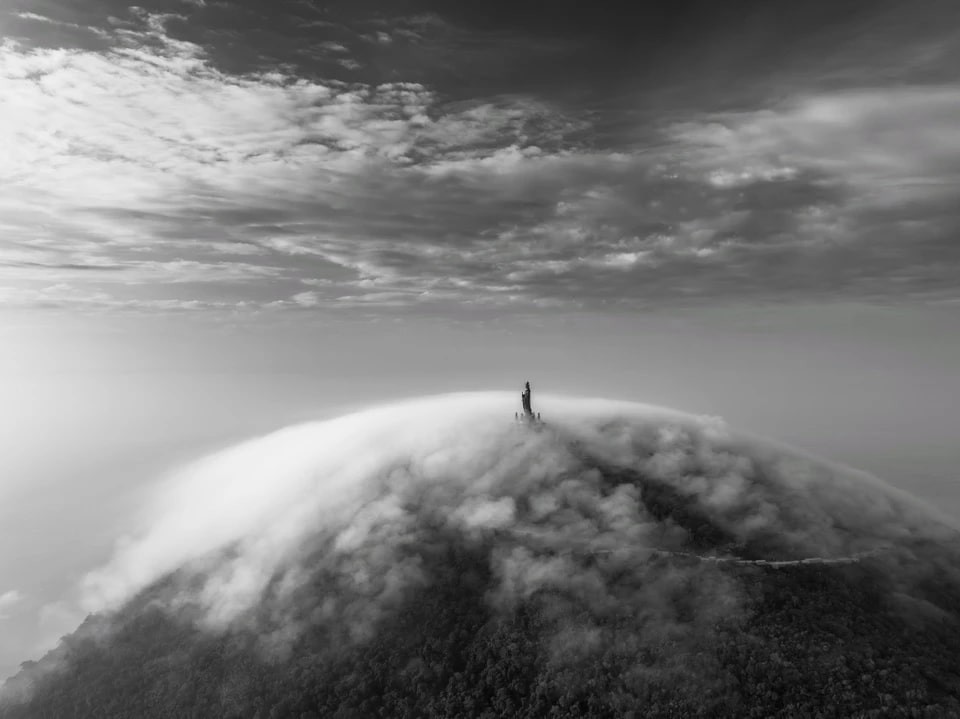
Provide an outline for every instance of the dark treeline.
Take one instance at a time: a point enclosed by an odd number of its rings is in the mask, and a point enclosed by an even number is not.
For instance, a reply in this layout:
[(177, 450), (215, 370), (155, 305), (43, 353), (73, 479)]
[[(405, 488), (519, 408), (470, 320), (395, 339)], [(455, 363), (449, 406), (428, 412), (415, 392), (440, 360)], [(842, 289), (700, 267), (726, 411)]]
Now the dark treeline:
[[(303, 574), (294, 592), (283, 594), (279, 577), (253, 611), (227, 625), (227, 630), (202, 629), (202, 605), (182, 601), (204, 578), (183, 570), (152, 584), (113, 615), (93, 617), (42, 661), (26, 666), (9, 684), (0, 719), (629, 717), (690, 718), (960, 717), (960, 588), (939, 578), (945, 549), (916, 541), (909, 553), (918, 559), (908, 570), (870, 557), (857, 565), (724, 566), (680, 556), (596, 557), (573, 546), (562, 566), (577, 576), (526, 591), (515, 587), (504, 598), (504, 554), (530, 562), (559, 550), (522, 541), (505, 533), (464, 532), (418, 502), (416, 540), (396, 549), (392, 562), (414, 558), (422, 579), (386, 599), (349, 580), (357, 564), (337, 564), (331, 534), (316, 537), (300, 561)], [(779, 538), (734, 548), (732, 538), (686, 497), (637, 473), (604, 470), (598, 481), (602, 495), (611, 496), (618, 486), (638, 485), (640, 502), (660, 524), (686, 536), (686, 549), (736, 551), (740, 556), (777, 556)], [(593, 594), (582, 578), (602, 578), (602, 588)]]
[[(252, 633), (237, 630), (214, 636), (141, 601), (114, 617), (108, 635), (75, 636), (62, 649), (63, 668), (38, 681), (32, 701), (0, 710), (2, 719), (161, 717), (298, 717), (640, 717), (960, 717), (960, 634), (953, 622), (910, 625), (890, 603), (869, 568), (801, 567), (786, 569), (735, 569), (755, 602), (749, 616), (721, 624), (708, 637), (657, 642), (628, 651), (617, 642), (617, 619), (598, 629), (606, 640), (579, 657), (556, 656), (546, 640), (555, 630), (556, 605), (566, 599), (548, 591), (535, 594), (510, 614), (493, 614), (483, 594), (490, 579), (483, 553), (460, 551), (433, 569), (434, 585), (407, 600), (383, 621), (373, 639), (331, 646), (335, 632), (323, 629), (301, 633), (287, 657), (266, 658)], [(634, 629), (625, 615), (621, 632), (629, 635)]]

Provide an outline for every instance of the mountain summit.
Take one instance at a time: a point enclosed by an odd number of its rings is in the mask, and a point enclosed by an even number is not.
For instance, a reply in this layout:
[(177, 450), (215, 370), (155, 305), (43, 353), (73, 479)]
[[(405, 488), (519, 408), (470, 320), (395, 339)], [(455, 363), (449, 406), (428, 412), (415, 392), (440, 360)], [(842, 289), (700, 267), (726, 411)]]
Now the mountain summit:
[(627, 403), (540, 397), (550, 423), (534, 426), (512, 421), (515, 396), (485, 392), (420, 400), (284, 430), (199, 461), (162, 488), (144, 533), (120, 544), (112, 561), (86, 578), (80, 589), (89, 618), (40, 662), (29, 662), (5, 685), (0, 717), (419, 717), (633, 717), (960, 716), (960, 534), (949, 521), (876, 478), (732, 431), (723, 421)]

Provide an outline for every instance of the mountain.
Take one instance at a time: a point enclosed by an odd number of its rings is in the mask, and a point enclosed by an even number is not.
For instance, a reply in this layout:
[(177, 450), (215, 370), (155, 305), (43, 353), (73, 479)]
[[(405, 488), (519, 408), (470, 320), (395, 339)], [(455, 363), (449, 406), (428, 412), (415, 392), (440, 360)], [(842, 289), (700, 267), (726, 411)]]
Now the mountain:
[(486, 393), (424, 400), (289, 429), (202, 460), (161, 491), (151, 525), (83, 583), (84, 602), (97, 611), (39, 662), (29, 662), (4, 685), (2, 719), (57, 717), (671, 717), (960, 717), (960, 534), (948, 519), (869, 475), (735, 432), (720, 421), (637, 405), (548, 397), (540, 425), (513, 422), (510, 397)]

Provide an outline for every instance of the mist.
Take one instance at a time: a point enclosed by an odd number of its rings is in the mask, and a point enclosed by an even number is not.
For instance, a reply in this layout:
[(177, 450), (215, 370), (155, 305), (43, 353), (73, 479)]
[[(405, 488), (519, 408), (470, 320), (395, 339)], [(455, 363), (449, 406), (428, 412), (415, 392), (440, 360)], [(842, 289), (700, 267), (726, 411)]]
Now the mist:
[[(504, 609), (546, 587), (570, 592), (599, 617), (641, 587), (646, 597), (669, 596), (675, 586), (710, 587), (703, 598), (733, 612), (740, 603), (738, 591), (715, 567), (726, 561), (771, 563), (876, 561), (906, 563), (912, 560), (905, 541), (956, 542), (956, 526), (931, 508), (867, 474), (733, 431), (718, 417), (693, 416), (647, 405), (549, 396), (537, 399), (547, 423), (539, 432), (513, 421), (511, 393), (470, 393), (418, 399), (362, 411), (336, 419), (293, 426), (238, 445), (192, 463), (156, 487), (140, 531), (118, 542), (111, 561), (82, 578), (73, 598), (52, 607), (77, 622), (87, 614), (115, 609), (152, 583), (174, 572), (186, 577), (163, 600), (171, 611), (198, 609), (204, 626), (215, 631), (239, 622), (254, 622), (266, 601), (274, 619), (287, 613), (288, 633), (302, 618), (302, 583), (321, 561), (339, 589), (325, 599), (310, 598), (319, 615), (349, 617), (352, 636), (365, 637), (373, 628), (381, 611), (430, 579), (423, 570), (424, 554), (441, 531), (447, 540), (483, 547), (498, 583), (488, 601)], [(673, 518), (657, 516), (632, 472), (675, 496), (723, 535), (715, 546), (697, 548), (693, 534)], [(667, 555), (691, 560), (669, 569), (636, 560)], [(743, 555), (762, 547), (764, 556)]]
[[(923, 631), (941, 621), (953, 626), (951, 603), (960, 592), (960, 530), (951, 518), (875, 477), (736, 430), (719, 417), (690, 415), (651, 405), (556, 396), (536, 397), (543, 424), (515, 419), (513, 393), (485, 392), (419, 398), (290, 427), (236, 445), (189, 464), (154, 487), (138, 529), (117, 543), (109, 561), (83, 576), (70, 595), (42, 610), (72, 635), (8, 682), (4, 696), (28, 702), (38, 682), (62, 675), (80, 646), (109, 647), (140, 621), (168, 621), (165, 635), (185, 631), (233, 646), (246, 645), (263, 667), (282, 667), (306, 650), (326, 667), (406, 631), (412, 607), (434, 602), (440, 612), (466, 595), (487, 618), (485, 632), (511, 632), (523, 616), (537, 616), (535, 660), (555, 687), (580, 687), (585, 666), (621, 683), (631, 697), (682, 686), (722, 702), (732, 686), (724, 661), (716, 651), (731, 634), (749, 637), (769, 571), (785, 576), (804, 569), (850, 572), (884, 589), (892, 613)], [(228, 670), (238, 686), (249, 686), (240, 668)]]

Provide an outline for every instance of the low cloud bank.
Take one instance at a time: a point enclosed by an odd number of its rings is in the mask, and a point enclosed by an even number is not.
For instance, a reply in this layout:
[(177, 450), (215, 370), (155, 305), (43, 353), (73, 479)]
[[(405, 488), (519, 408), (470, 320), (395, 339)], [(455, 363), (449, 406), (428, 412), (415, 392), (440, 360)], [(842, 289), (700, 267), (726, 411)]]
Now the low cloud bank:
[[(590, 645), (602, 624), (631, 607), (635, 624), (663, 638), (707, 632), (718, 619), (735, 619), (744, 609), (743, 588), (723, 570), (725, 565), (786, 567), (801, 564), (846, 564), (859, 560), (881, 563), (908, 584), (938, 570), (960, 587), (960, 577), (950, 559), (957, 546), (957, 529), (931, 509), (869, 475), (808, 457), (794, 450), (735, 433), (717, 418), (695, 417), (644, 405), (553, 397), (538, 398), (547, 424), (538, 430), (512, 421), (516, 397), (503, 392), (439, 396), (365, 411), (334, 420), (291, 427), (206, 458), (184, 469), (158, 490), (151, 519), (141, 535), (121, 542), (111, 562), (82, 579), (77, 605), (83, 614), (119, 607), (145, 587), (166, 577), (165, 591), (153, 599), (172, 611), (189, 612), (210, 630), (249, 625), (264, 635), (264, 647), (282, 654), (301, 631), (317, 623), (336, 622), (348, 640), (371, 637), (379, 621), (412, 592), (431, 586), (436, 556), (452, 547), (484, 555), (492, 580), (485, 599), (494, 610), (508, 611), (544, 592), (558, 598), (555, 646)], [(923, 554), (929, 546), (950, 547), (950, 553)], [(680, 600), (687, 608), (683, 622), (676, 615)]]
[[(393, 658), (382, 669), (407, 688), (407, 671), (424, 672), (421, 681), (456, 683), (457, 657), (497, 652), (522, 646), (526, 680), (560, 697), (569, 690), (606, 695), (618, 686), (626, 705), (655, 691), (719, 699), (737, 693), (738, 659), (766, 649), (764, 632), (809, 631), (825, 611), (839, 627), (850, 613), (874, 612), (857, 626), (869, 644), (884, 643), (873, 630), (899, 616), (922, 637), (960, 627), (955, 609), (960, 598), (960, 531), (934, 510), (869, 475), (733, 431), (718, 417), (696, 417), (646, 405), (538, 396), (545, 425), (516, 422), (513, 393), (478, 393), (416, 400), (286, 429), (201, 459), (159, 486), (142, 533), (120, 542), (111, 561), (82, 579), (75, 600), (46, 608), (51, 615), (80, 618), (96, 613), (39, 663), (28, 666), (5, 686), (6, 697), (23, 707), (61, 695), (35, 691), (70, 679), (60, 668), (91, 661), (110, 675), (116, 646), (132, 652), (130, 662), (154, 661), (171, 635), (183, 638), (191, 652), (216, 643), (231, 661), (225, 670), (243, 690), (235, 698), (237, 713), (277, 676), (299, 661), (317, 662), (334, 676), (352, 676), (385, 651)], [(181, 682), (190, 665), (173, 663), (169, 681)], [(422, 668), (421, 650), (447, 657)], [(588, 686), (588, 675), (607, 684)]]
[(490, 562), (502, 585), (495, 601), (508, 602), (544, 587), (573, 586), (586, 602), (600, 606), (609, 600), (604, 569), (568, 557), (607, 554), (607, 563), (638, 554), (687, 552), (693, 539), (691, 529), (672, 516), (659, 516), (644, 494), (644, 482), (661, 489), (723, 536), (723, 543), (705, 554), (732, 559), (762, 546), (771, 556), (739, 556), (739, 560), (792, 561), (816, 557), (830, 562), (877, 550), (894, 551), (889, 561), (915, 560), (904, 540), (956, 542), (956, 530), (922, 504), (866, 474), (820, 461), (789, 449), (736, 434), (719, 419), (689, 416), (656, 407), (603, 401), (548, 397), (540, 403), (548, 423), (540, 432), (512, 422), (513, 394), (484, 393), (441, 396), (369, 410), (333, 420), (288, 428), (203, 459), (174, 476), (158, 491), (152, 521), (141, 536), (121, 542), (112, 561), (83, 579), (80, 604), (87, 613), (117, 606), (153, 581), (179, 568), (204, 578), (177, 600), (201, 605), (210, 624), (226, 625), (256, 608), (267, 591), (293, 595), (312, 547), (326, 546), (324, 557), (347, 585), (385, 600), (424, 580), (420, 547), (429, 527), (441, 526), (472, 541), (491, 541)]

